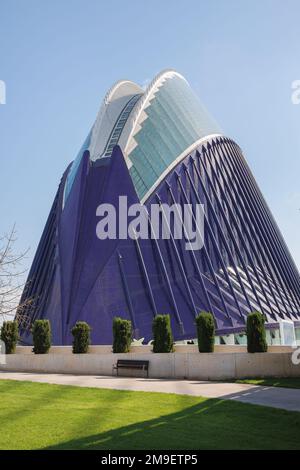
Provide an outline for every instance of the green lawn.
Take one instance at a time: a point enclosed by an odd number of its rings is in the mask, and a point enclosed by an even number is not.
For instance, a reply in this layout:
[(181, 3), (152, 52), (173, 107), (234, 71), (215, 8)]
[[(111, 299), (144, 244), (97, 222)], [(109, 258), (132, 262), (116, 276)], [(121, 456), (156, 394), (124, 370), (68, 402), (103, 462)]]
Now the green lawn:
[(257, 385), (268, 386), (280, 387), (289, 388), (295, 388), (299, 389), (300, 387), (300, 378), (296, 377), (298, 378), (267, 378), (251, 379), (247, 379), (237, 380), (234, 382), (239, 383), (245, 383)]
[(135, 392), (63, 386), (6, 380), (0, 380), (1, 407), (0, 412), (0, 449), (169, 449), (300, 449), (300, 413), (234, 402), (181, 395), (143, 392)]

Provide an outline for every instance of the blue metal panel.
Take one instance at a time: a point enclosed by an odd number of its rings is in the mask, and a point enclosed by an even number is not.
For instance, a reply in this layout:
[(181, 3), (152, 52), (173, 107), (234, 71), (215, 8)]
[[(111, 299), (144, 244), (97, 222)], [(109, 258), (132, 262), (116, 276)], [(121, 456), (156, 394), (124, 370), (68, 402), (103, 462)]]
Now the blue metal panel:
[[(116, 146), (111, 157), (95, 163), (90, 162), (88, 151), (82, 158), (63, 211), (62, 206), (66, 172), (53, 205), (29, 274), (28, 283), (22, 297), (22, 303), (32, 296), (36, 301), (27, 307), (19, 309), (17, 316), (20, 326), (21, 339), (30, 344), (30, 325), (35, 318), (49, 318), (52, 324), (53, 344), (70, 344), (72, 340), (70, 329), (78, 319), (87, 321), (92, 326), (92, 343), (97, 344), (112, 344), (112, 317), (119, 315), (132, 320), (136, 337), (144, 337), (146, 342), (152, 338), (152, 319), (158, 313), (170, 313), (175, 341), (196, 337), (194, 317), (199, 310), (209, 310), (213, 312), (218, 333), (241, 332), (245, 327), (245, 319), (248, 311), (260, 308), (268, 317), (267, 327), (273, 328), (278, 318), (292, 318), (300, 322), (300, 283), (299, 276), (280, 234), (237, 145), (229, 139), (221, 138), (200, 146), (192, 155), (188, 154), (163, 180), (144, 203), (149, 214), (153, 203), (190, 204), (195, 223), (195, 204), (203, 203), (205, 207), (205, 219), (204, 248), (198, 251), (185, 250), (185, 240), (121, 239), (100, 241), (96, 236), (96, 208), (100, 203), (108, 202), (117, 207), (119, 195), (128, 195), (128, 204), (138, 203), (139, 199), (130, 174), (120, 149)], [(185, 226), (182, 217), (180, 223)]]

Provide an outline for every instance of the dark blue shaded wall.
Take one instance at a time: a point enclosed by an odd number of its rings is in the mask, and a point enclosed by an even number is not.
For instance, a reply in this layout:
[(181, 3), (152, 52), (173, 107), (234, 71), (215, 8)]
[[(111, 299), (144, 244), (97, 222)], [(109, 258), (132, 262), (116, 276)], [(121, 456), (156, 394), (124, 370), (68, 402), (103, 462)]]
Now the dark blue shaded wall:
[(179, 163), (149, 197), (145, 204), (149, 211), (152, 203), (174, 203), (195, 205), (201, 203), (205, 205), (204, 248), (197, 251), (185, 250), (186, 240), (108, 240), (100, 241), (96, 236), (96, 207), (105, 202), (118, 206), (119, 195), (127, 195), (129, 204), (139, 202), (121, 150), (116, 146), (111, 157), (103, 158), (91, 163), (87, 151), (82, 159), (70, 194), (62, 211), (64, 185), (67, 172), (62, 179), (35, 257), (17, 314), (22, 342), (31, 343), (30, 328), (35, 318), (50, 318), (54, 344), (70, 344), (72, 340), (70, 330), (77, 320), (87, 321), (92, 326), (92, 343), (97, 344), (112, 344), (112, 317), (119, 315), (132, 320), (135, 338), (144, 337), (146, 342), (152, 338), (151, 328), (153, 317), (158, 313), (170, 313), (175, 340), (195, 338), (195, 315), (202, 309), (213, 311), (218, 335), (244, 330), (246, 316), (252, 309), (265, 313), (270, 328), (281, 319), (300, 320), (300, 281), (299, 274), (277, 226), (238, 146), (231, 139), (219, 138), (206, 142)]

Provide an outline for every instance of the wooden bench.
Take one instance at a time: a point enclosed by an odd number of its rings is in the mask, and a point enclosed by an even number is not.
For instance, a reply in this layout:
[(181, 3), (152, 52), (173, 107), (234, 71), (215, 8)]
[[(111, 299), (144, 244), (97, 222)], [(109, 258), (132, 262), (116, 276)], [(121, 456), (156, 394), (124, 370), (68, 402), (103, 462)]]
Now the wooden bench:
[(132, 369), (146, 371), (147, 373), (147, 378), (149, 375), (148, 376), (149, 366), (149, 361), (143, 360), (135, 360), (119, 359), (116, 364), (113, 365), (113, 371), (116, 370), (117, 372), (117, 377), (119, 369)]

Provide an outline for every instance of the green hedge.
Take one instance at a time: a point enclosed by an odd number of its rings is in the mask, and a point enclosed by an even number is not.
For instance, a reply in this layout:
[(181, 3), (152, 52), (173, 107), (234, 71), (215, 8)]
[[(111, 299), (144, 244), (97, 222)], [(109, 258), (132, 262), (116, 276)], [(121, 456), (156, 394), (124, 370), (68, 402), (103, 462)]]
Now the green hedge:
[(130, 347), (132, 340), (132, 325), (130, 320), (123, 319), (119, 317), (115, 317), (113, 320), (113, 353), (129, 353)]
[(15, 321), (4, 321), (2, 326), (1, 331), (0, 339), (4, 342), (5, 346), (5, 353), (8, 354), (12, 354), (15, 352), (17, 343), (19, 338), (18, 327), (18, 323)]
[(208, 312), (201, 312), (196, 318), (196, 322), (198, 341), (198, 346), (199, 352), (206, 353), (210, 353), (214, 352), (215, 334), (215, 327), (214, 318), (212, 314)]
[(71, 331), (73, 336), (73, 341), (72, 345), (73, 353), (76, 354), (82, 354), (87, 353), (89, 348), (90, 342), (90, 333), (91, 329), (88, 323), (81, 321), (77, 321)]
[(171, 328), (170, 315), (156, 315), (153, 321), (152, 327), (153, 335), (153, 353), (166, 353), (173, 352), (173, 344), (174, 346), (173, 336)]
[(40, 320), (36, 320), (33, 325), (32, 330), (33, 344), (34, 346), (32, 351), (36, 354), (44, 354), (48, 353), (51, 346), (51, 328), (49, 320), (42, 319)]
[(265, 322), (265, 317), (259, 312), (254, 312), (247, 315), (247, 326), (246, 330), (247, 338), (247, 349), (249, 353), (263, 352), (267, 352), (268, 347), (266, 339)]

